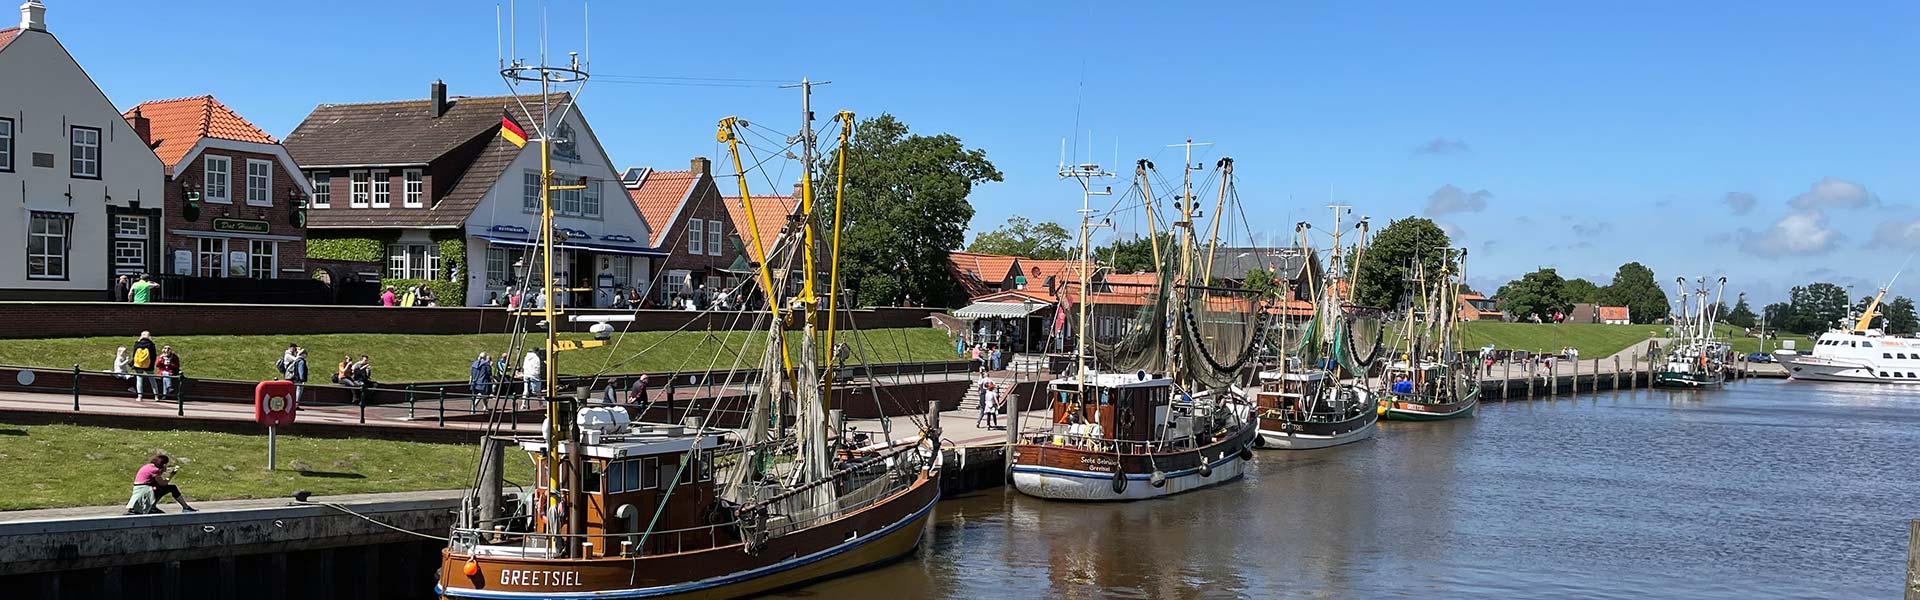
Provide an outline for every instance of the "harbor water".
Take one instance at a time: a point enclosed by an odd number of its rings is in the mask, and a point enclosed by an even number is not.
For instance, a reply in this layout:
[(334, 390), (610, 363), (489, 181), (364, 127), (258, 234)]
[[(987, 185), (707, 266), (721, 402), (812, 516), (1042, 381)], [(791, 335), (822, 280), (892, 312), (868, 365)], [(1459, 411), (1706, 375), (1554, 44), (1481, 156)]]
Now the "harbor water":
[(1920, 388), (1747, 379), (1710, 391), (1633, 390), (1484, 405), (1473, 419), (1426, 423), (1383, 422), (1377, 438), (1345, 447), (1305, 452), (1261, 451), (1246, 480), (1168, 499), (1122, 504), (1043, 503), (1003, 487), (944, 501), (919, 555), (909, 560), (783, 594), (795, 598), (1291, 598), (1462, 597), (1633, 598), (1887, 598), (1901, 595), (1909, 518), (1920, 518)]

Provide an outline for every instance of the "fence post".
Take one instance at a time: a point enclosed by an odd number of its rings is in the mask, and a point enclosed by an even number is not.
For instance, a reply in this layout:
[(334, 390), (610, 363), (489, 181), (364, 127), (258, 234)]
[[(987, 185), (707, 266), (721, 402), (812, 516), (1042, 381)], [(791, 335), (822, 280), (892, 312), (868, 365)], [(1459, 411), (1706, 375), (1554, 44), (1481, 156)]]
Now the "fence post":
[(185, 394), (185, 390), (188, 380), (184, 375), (177, 376), (177, 385), (170, 386), (173, 393), (176, 404), (176, 416), (184, 417)]
[(445, 386), (440, 386), (438, 393), (438, 407), (437, 424), (440, 428), (445, 426), (445, 401), (446, 395)]
[(77, 412), (80, 411), (80, 380), (81, 368), (79, 364), (74, 364), (72, 371), (72, 379), (71, 384), (73, 404), (73, 410)]
[[(407, 387), (407, 401), (409, 409), (408, 419), (410, 420), (416, 417), (415, 409), (416, 403), (415, 384), (410, 383)], [(364, 423), (364, 419), (361, 421)]]

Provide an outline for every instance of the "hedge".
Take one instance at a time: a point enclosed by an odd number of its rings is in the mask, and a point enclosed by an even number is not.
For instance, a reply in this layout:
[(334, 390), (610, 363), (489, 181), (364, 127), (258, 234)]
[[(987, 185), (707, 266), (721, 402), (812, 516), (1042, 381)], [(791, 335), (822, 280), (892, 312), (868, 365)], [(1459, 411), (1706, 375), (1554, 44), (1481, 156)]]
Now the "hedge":
[(397, 233), (380, 237), (360, 237), (326, 233), (316, 230), (309, 230), (306, 248), (306, 256), (315, 259), (384, 263), (386, 245), (397, 239)]
[[(432, 281), (417, 279), (384, 279), (381, 285), (399, 290), (424, 283), (431, 287), (442, 306), (462, 306), (466, 304), (466, 256), (465, 240), (459, 230), (437, 230), (432, 233), (440, 255), (440, 268)], [(307, 256), (314, 259), (368, 262), (386, 265), (386, 246), (398, 240), (399, 232), (394, 231), (375, 236), (360, 236), (326, 233), (310, 230), (307, 245)], [(462, 281), (450, 281), (457, 270)]]

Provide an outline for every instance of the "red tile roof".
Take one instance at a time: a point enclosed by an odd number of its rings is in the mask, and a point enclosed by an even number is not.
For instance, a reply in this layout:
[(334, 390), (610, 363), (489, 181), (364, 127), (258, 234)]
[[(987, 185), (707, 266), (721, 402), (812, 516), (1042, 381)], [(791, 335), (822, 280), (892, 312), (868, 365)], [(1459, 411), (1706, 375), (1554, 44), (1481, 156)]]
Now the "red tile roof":
[(657, 248), (671, 226), (670, 221), (687, 199), (692, 188), (699, 180), (699, 174), (687, 169), (687, 171), (650, 171), (637, 188), (627, 189), (629, 197), (653, 233), (649, 245)]
[(210, 95), (143, 102), (122, 115), (130, 121), (136, 113), (150, 120), (150, 138), (155, 153), (168, 168), (176, 166), (201, 139), (207, 138), (278, 145), (278, 140), (243, 118)]
[(17, 36), (20, 30), (17, 26), (12, 28), (0, 29), (0, 50), (4, 50), (6, 46), (10, 44)]
[(1602, 306), (1598, 308), (1598, 317), (1602, 322), (1611, 321), (1624, 321), (1630, 319), (1630, 314), (1627, 307), (1618, 307)]
[[(752, 196), (754, 222), (761, 247), (770, 249), (774, 247), (788, 219), (798, 205), (797, 199), (791, 196), (757, 195)], [(723, 198), (735, 231), (746, 232), (756, 230), (749, 226), (744, 204), (738, 196)], [(753, 238), (743, 235), (741, 243), (749, 249), (748, 256), (754, 262), (761, 262)]]

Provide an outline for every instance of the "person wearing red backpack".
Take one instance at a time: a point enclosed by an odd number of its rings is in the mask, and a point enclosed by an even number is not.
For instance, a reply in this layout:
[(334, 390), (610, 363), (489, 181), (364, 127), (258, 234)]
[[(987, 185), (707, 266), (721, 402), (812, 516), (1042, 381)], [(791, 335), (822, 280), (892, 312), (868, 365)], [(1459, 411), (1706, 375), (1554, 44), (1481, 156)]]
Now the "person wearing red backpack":
[[(136, 401), (143, 400), (148, 387), (154, 385), (152, 379), (159, 353), (156, 344), (151, 340), (149, 331), (142, 331), (133, 346), (133, 353), (131, 359), (131, 364), (133, 375), (135, 381)], [(155, 388), (156, 398), (160, 392)]]

